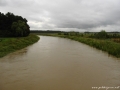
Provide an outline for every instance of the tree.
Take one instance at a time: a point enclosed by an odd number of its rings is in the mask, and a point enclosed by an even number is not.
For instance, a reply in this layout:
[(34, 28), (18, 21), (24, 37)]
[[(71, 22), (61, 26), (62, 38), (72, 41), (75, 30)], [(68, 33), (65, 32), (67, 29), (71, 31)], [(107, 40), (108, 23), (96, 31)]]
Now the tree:
[(29, 25), (27, 23), (27, 19), (22, 17), (23, 16), (14, 15), (13, 13), (9, 12), (5, 14), (4, 14), (0, 12), (0, 36), (6, 37), (13, 36), (28, 36), (30, 32), (29, 27)]
[(25, 36), (28, 36), (30, 31), (29, 32), (28, 26), (24, 21), (18, 20), (18, 22), (13, 22), (11, 27), (13, 34), (13, 35), (18, 37), (19, 36), (23, 36), (21, 37)]

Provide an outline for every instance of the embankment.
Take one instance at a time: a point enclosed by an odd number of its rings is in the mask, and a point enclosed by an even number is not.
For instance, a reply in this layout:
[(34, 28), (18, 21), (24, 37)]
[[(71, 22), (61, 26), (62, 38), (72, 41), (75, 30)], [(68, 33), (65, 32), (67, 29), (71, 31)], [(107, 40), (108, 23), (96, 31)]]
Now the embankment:
[(39, 39), (39, 37), (37, 35), (31, 34), (29, 36), (25, 37), (10, 38), (0, 38), (0, 57), (2, 57), (10, 53), (15, 51), (26, 47), (38, 41)]

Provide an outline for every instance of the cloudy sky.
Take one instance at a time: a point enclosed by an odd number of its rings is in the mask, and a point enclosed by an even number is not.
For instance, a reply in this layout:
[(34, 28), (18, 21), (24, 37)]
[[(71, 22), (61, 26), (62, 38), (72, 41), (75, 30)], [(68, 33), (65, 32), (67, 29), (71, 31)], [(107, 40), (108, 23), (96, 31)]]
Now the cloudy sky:
[(27, 19), (31, 30), (53, 30), (78, 31), (82, 32), (87, 31), (99, 31), (103, 30), (110, 31), (119, 31), (120, 33), (120, 0), (0, 0), (0, 12), (4, 13), (11, 12), (15, 14), (15, 15), (19, 15)]

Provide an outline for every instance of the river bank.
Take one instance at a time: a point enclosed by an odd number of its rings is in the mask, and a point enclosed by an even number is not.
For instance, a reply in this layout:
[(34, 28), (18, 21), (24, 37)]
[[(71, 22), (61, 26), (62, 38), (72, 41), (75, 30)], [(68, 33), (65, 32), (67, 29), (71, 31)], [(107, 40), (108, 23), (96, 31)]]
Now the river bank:
[(63, 35), (55, 34), (42, 34), (48, 36), (52, 36), (66, 38), (74, 40), (88, 45), (98, 49), (106, 52), (111, 55), (116, 56), (114, 57), (120, 58), (120, 43), (113, 42), (112, 40), (108, 39), (103, 40), (102, 38), (102, 40), (98, 39), (89, 38), (85, 37), (78, 36), (72, 35), (74, 36), (70, 35), (65, 35), (61, 34)]
[(15, 51), (26, 47), (38, 41), (39, 39), (39, 37), (33, 34), (30, 34), (30, 35), (26, 37), (22, 37), (10, 38), (0, 38), (0, 48), (1, 46), (0, 51), (0, 57), (2, 57), (10, 53)]

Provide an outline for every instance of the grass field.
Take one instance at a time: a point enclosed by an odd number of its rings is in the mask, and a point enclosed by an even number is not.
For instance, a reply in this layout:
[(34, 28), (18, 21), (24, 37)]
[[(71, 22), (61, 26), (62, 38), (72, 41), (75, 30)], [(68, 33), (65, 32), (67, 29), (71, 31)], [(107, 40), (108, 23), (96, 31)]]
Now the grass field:
[(39, 37), (33, 34), (28, 35), (30, 36), (24, 37), (10, 38), (0, 38), (0, 57), (2, 57), (10, 53), (23, 48), (32, 44), (38, 41), (39, 39)]

